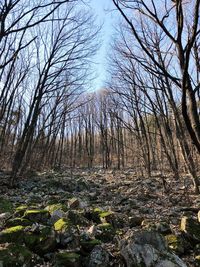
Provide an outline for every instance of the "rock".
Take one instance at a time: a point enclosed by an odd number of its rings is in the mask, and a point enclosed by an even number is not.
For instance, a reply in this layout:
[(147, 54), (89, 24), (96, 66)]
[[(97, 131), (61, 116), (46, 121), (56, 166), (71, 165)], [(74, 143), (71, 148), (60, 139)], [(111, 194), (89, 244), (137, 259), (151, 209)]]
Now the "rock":
[(77, 211), (73, 210), (69, 210), (67, 214), (68, 219), (69, 219), (73, 224), (82, 226), (86, 226), (90, 225), (90, 222), (83, 216)]
[(25, 247), (18, 244), (9, 244), (2, 247), (0, 247), (0, 266), (8, 267), (15, 266), (35, 266), (33, 258), (34, 258), (33, 254), (26, 248)]
[(165, 240), (162, 235), (156, 232), (141, 231), (134, 234), (130, 239), (121, 241), (120, 248), (121, 255), (123, 256), (128, 267), (149, 267), (153, 266), (158, 267), (186, 267), (185, 263), (179, 258), (175, 255), (170, 253), (167, 249)]
[(63, 218), (60, 219), (54, 223), (54, 227), (55, 231), (59, 231), (63, 230), (69, 226), (69, 221), (67, 219)]
[(91, 252), (94, 247), (98, 245), (101, 245), (102, 242), (100, 240), (96, 239), (91, 239), (93, 240), (81, 240), (81, 247), (83, 251), (88, 253)]
[(9, 212), (4, 212), (6, 213), (1, 213), (0, 216), (0, 221), (2, 221), (7, 220), (10, 216), (11, 218), (11, 213)]
[(143, 220), (141, 224), (141, 227), (142, 225), (143, 229), (145, 229), (158, 232), (162, 234), (171, 234), (171, 230), (170, 225), (166, 222), (163, 221), (159, 222), (155, 222), (148, 220)]
[(112, 225), (108, 223), (105, 223), (97, 225), (96, 230), (96, 232), (95, 237), (103, 242), (108, 242), (112, 241), (115, 235), (115, 230), (112, 226)]
[(140, 226), (143, 220), (144, 220), (143, 217), (135, 216), (131, 217), (128, 218), (129, 222), (129, 226), (132, 228), (133, 227)]
[(51, 215), (50, 222), (53, 224), (59, 220), (60, 219), (66, 217), (66, 214), (61, 210), (57, 210), (53, 211)]
[(83, 216), (87, 218), (88, 220), (98, 224), (102, 223), (101, 222), (99, 215), (100, 212), (103, 212), (97, 208), (95, 209), (86, 209), (84, 213), (83, 212)]
[(103, 247), (98, 245), (99, 246), (95, 246), (90, 255), (88, 266), (89, 267), (108, 267), (109, 265), (109, 254)]
[(6, 213), (1, 213), (0, 216), (0, 228), (4, 226), (6, 220), (7, 220), (11, 217), (11, 213), (9, 212), (4, 212)]
[(89, 192), (88, 195), (90, 201), (96, 201), (98, 197), (98, 193), (96, 191), (94, 192)]
[(53, 266), (56, 267), (62, 267), (66, 266), (71, 267), (79, 267), (81, 266), (80, 261), (80, 255), (76, 253), (72, 253), (66, 252), (62, 251), (64, 252), (60, 252), (55, 255), (54, 264)]
[(73, 209), (78, 208), (80, 203), (78, 199), (76, 198), (73, 198), (69, 199), (68, 203), (68, 207), (71, 209)]
[(31, 226), (32, 224), (32, 222), (26, 219), (22, 218), (12, 218), (14, 219), (9, 219), (6, 223), (6, 227), (11, 227), (19, 225), (24, 226)]
[(58, 210), (61, 210), (65, 212), (68, 210), (67, 206), (60, 203), (56, 203), (58, 204), (54, 204), (48, 205), (49, 206), (45, 207), (45, 211), (46, 209), (52, 216), (52, 213)]
[[(180, 266), (181, 267), (187, 267), (186, 264), (181, 261), (180, 258), (179, 258), (175, 255), (172, 256), (174, 257), (170, 260), (162, 260), (158, 262), (155, 266), (156, 267), (176, 267)], [(176, 262), (173, 262), (174, 261)]]
[(0, 243), (7, 243), (5, 242), (12, 243), (19, 243), (19, 244), (23, 243), (24, 233), (24, 231), (25, 227), (20, 225), (16, 226), (8, 228), (7, 228), (4, 230), (0, 232)]
[(200, 241), (200, 225), (197, 221), (192, 218), (185, 216), (183, 217), (182, 217), (181, 221), (180, 230), (187, 234), (189, 238), (192, 238), (194, 242), (195, 242), (199, 243)]
[[(28, 206), (26, 205), (20, 205), (22, 206), (18, 206), (15, 210), (15, 215), (19, 216), (23, 216), (25, 212), (28, 208)], [(29, 209), (33, 209), (33, 207), (29, 207)]]
[(184, 246), (184, 242), (183, 238), (179, 235), (180, 236), (177, 236), (173, 234), (168, 234), (170, 235), (166, 235), (165, 238), (167, 242), (169, 248), (177, 254), (179, 255), (184, 254), (185, 249)]
[(90, 189), (89, 188), (89, 186), (88, 183), (84, 180), (86, 179), (80, 178), (79, 178), (76, 183), (76, 191), (80, 192), (86, 190)]
[(59, 219), (54, 225), (55, 230), (57, 233), (56, 239), (58, 244), (60, 244), (61, 247), (64, 247), (71, 250), (71, 249), (75, 249), (80, 246), (80, 238), (77, 227), (71, 225), (69, 221), (65, 219)]
[(56, 236), (55, 232), (50, 228), (52, 227), (42, 226), (35, 232), (26, 232), (26, 234), (24, 238), (24, 241), (27, 247), (32, 250), (39, 255), (42, 256), (47, 253), (54, 251), (54, 250), (56, 246)]
[(115, 229), (118, 228), (122, 228), (126, 226), (127, 224), (128, 226), (128, 216), (127, 216), (123, 214), (116, 213), (109, 211), (108, 212), (104, 212), (99, 214), (100, 218), (101, 218), (102, 222), (106, 222), (111, 224)]
[(48, 220), (50, 217), (50, 215), (48, 211), (46, 210), (27, 210), (24, 214), (23, 218), (30, 220), (32, 222), (40, 223), (45, 224), (47, 224)]

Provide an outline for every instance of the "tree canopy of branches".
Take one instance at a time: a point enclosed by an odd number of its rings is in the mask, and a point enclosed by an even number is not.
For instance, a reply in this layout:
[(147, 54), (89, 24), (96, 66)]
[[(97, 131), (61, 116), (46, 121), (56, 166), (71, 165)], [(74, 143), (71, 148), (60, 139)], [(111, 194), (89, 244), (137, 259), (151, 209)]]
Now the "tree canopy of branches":
[(0, 26), (0, 71), (1, 85), (0, 103), (1, 143), (2, 151), (8, 148), (6, 141), (10, 136), (12, 140), (10, 151), (13, 158), (11, 184), (13, 184), (18, 174), (28, 163), (33, 155), (33, 150), (36, 142), (44, 134), (49, 136), (47, 143), (49, 143), (51, 138), (55, 141), (60, 132), (60, 125), (64, 124), (64, 120), (69, 112), (74, 109), (78, 102), (77, 100), (84, 89), (84, 85), (90, 73), (90, 59), (96, 49), (96, 45), (95, 38), (99, 29), (91, 26), (94, 25), (93, 16), (81, 7), (77, 6), (77, 1), (22, 1), (24, 0), (9, 1), (5, 0), (0, 3), (0, 15), (1, 19)]
[(200, 0), (190, 1), (184, 1), (180, 0), (174, 1), (168, 1), (140, 0), (132, 1), (112, 0), (115, 6), (125, 20), (128, 29), (131, 33), (133, 41), (136, 47), (134, 54), (138, 53), (137, 61), (149, 72), (158, 77), (158, 75), (163, 77), (170, 83), (169, 87), (170, 91), (167, 93), (172, 94), (176, 90), (180, 92), (182, 114), (189, 134), (198, 152), (200, 152), (200, 120), (198, 111), (199, 93), (200, 86), (199, 81), (199, 57), (198, 53), (200, 29), (199, 17), (200, 11)]

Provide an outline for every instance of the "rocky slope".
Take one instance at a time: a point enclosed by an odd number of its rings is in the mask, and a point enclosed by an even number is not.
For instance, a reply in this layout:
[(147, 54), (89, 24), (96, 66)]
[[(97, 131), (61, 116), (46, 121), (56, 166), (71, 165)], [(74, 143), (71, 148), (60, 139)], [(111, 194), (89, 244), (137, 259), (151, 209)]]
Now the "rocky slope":
[(117, 172), (100, 170), (91, 172), (82, 170), (70, 172), (66, 171), (60, 173), (56, 172), (42, 173), (21, 180), (18, 188), (10, 190), (6, 187), (6, 173), (1, 173), (0, 202), (0, 262), (5, 266), (58, 266), (81, 267), (105, 267), (109, 266), (124, 267), (175, 267), (200, 266), (200, 198), (190, 192), (190, 183), (183, 183), (166, 178), (166, 189), (164, 193), (162, 180), (159, 176), (147, 179), (142, 177), (136, 177), (132, 170)]

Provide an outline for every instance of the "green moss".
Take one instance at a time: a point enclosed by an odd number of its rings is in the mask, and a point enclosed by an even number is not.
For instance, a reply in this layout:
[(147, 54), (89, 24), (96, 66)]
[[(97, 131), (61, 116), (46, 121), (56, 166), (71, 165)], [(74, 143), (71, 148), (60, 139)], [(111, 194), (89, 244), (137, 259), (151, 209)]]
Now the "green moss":
[(31, 223), (29, 220), (22, 218), (13, 218), (15, 219), (11, 219), (6, 222), (6, 226), (9, 227), (11, 227), (19, 225), (24, 226), (28, 226), (32, 225), (32, 221)]
[(20, 206), (19, 206), (14, 210), (19, 211), (23, 210), (23, 211), (29, 208), (28, 207), (27, 205), (22, 205)]
[(94, 212), (98, 213), (102, 213), (104, 211), (99, 208), (95, 208), (94, 211)]
[(25, 215), (34, 214), (48, 214), (48, 211), (46, 210), (27, 210), (24, 215), (27, 216)]
[(13, 210), (13, 205), (11, 201), (1, 198), (0, 199), (0, 213), (8, 212), (12, 212)]
[(56, 203), (58, 204), (52, 204), (47, 206), (45, 209), (46, 210), (51, 214), (55, 211), (57, 210), (61, 210), (66, 211), (68, 210), (67, 206), (60, 203)]
[(8, 228), (7, 228), (0, 233), (0, 243), (7, 243), (5, 242), (12, 243), (23, 243), (24, 235), (24, 231), (23, 231), (25, 227), (20, 225), (16, 226)]
[(113, 212), (109, 211), (105, 211), (99, 214), (100, 218), (104, 218), (108, 216), (113, 214)]
[(50, 216), (49, 212), (47, 210), (41, 209), (43, 210), (27, 210), (24, 214), (23, 218), (30, 220), (30, 221), (39, 223), (46, 224)]
[(26, 227), (19, 225), (18, 226), (10, 227), (11, 228), (7, 228), (1, 232), (6, 233), (7, 233), (7, 234), (19, 232), (24, 231), (22, 230)]
[(57, 231), (60, 231), (68, 227), (69, 225), (69, 221), (63, 218), (59, 219), (54, 225), (54, 229)]

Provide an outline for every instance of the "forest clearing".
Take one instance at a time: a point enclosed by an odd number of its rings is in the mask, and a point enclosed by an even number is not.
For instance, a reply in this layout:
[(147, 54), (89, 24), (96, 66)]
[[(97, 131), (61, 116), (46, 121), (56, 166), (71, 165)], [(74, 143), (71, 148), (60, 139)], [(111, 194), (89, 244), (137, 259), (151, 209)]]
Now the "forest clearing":
[(0, 0), (0, 267), (32, 267), (36, 266), (57, 267), (193, 267), (200, 266), (200, 75), (200, 0), (9, 0)]

